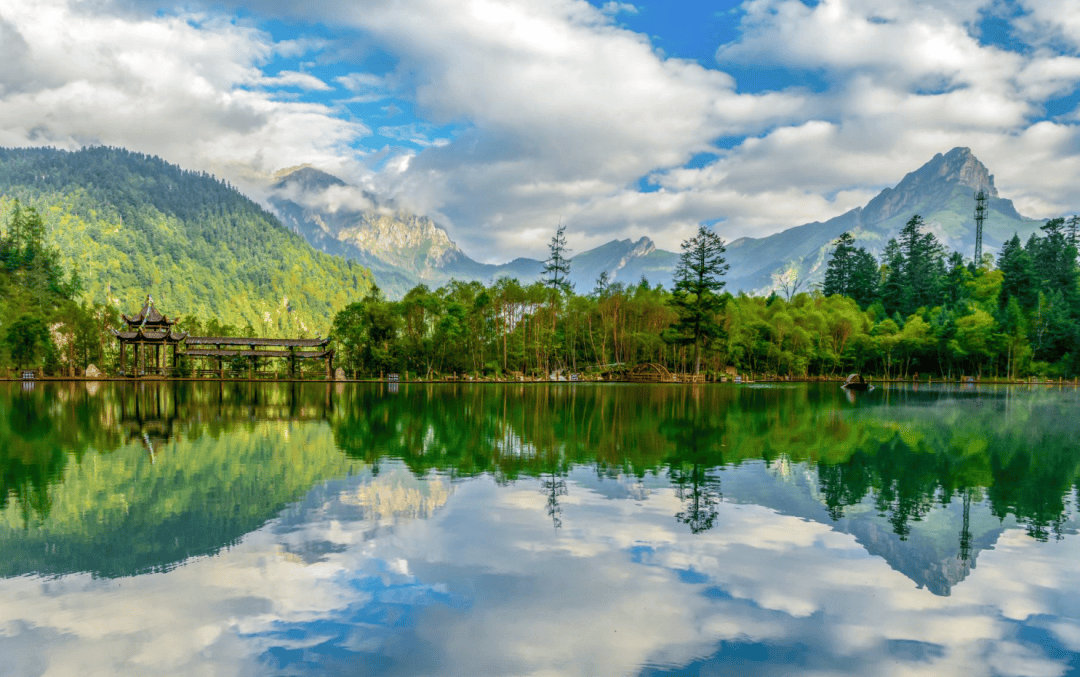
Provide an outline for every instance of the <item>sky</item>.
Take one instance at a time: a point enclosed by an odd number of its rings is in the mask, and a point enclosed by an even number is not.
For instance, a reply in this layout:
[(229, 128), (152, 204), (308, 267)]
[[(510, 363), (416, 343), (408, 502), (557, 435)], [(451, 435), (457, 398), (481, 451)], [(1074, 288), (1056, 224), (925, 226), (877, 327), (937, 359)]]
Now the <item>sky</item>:
[(615, 239), (651, 237), (661, 249), (674, 250), (703, 223), (725, 238), (758, 237), (844, 213), (951, 147), (968, 146), (995, 176), (995, 185), (1026, 217), (1045, 218), (1080, 212), (1080, 108), (1080, 0), (749, 0), (745, 2), (532, 0), (272, 0), (174, 4), (144, 0), (8, 0), (0, 5), (0, 146), (121, 146), (225, 178), (262, 202), (277, 171), (306, 163), (329, 172), (386, 202), (434, 218), (472, 258), (493, 263), (519, 256), (544, 257), (557, 225), (565, 224), (570, 248), (578, 253)]

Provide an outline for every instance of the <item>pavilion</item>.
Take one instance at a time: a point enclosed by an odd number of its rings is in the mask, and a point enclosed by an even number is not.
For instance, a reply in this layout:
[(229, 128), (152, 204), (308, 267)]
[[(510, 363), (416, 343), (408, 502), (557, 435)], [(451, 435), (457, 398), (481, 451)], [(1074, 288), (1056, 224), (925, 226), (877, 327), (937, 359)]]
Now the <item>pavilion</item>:
[[(176, 374), (178, 354), (211, 361), (214, 368), (195, 370), (198, 375), (226, 378), (226, 359), (234, 369), (234, 358), (247, 358), (247, 378), (254, 377), (259, 358), (283, 358), (288, 360), (288, 372), (291, 378), (297, 375), (297, 360), (318, 359), (324, 360), (327, 380), (333, 378), (333, 359), (335, 352), (329, 345), (332, 338), (294, 339), (239, 337), (192, 336), (172, 330), (177, 320), (171, 320), (154, 309), (153, 299), (149, 295), (141, 311), (133, 317), (121, 316), (128, 326), (126, 331), (112, 331), (120, 341), (120, 374), (124, 376), (171, 376)], [(128, 346), (133, 346), (134, 356), (129, 370), (126, 356)], [(170, 346), (172, 350), (172, 360), (168, 366), (162, 362)]]
[[(173, 330), (176, 320), (171, 320), (156, 310), (149, 294), (139, 313), (132, 317), (122, 314), (121, 316), (127, 327), (126, 331), (113, 331), (119, 340), (120, 347), (119, 364), (120, 374), (126, 376), (165, 375), (175, 370), (177, 363), (177, 352), (180, 343), (187, 337), (187, 333), (178, 333)], [(170, 347), (172, 351), (171, 366), (166, 367), (164, 363)], [(132, 347), (133, 352), (130, 369), (127, 360), (128, 345)]]

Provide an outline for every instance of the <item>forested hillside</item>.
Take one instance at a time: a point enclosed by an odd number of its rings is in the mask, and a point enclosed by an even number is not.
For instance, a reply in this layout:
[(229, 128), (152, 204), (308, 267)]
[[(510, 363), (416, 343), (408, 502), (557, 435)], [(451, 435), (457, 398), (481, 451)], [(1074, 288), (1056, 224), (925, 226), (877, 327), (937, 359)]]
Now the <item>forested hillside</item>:
[(277, 219), (230, 186), (205, 173), (185, 171), (158, 158), (114, 148), (96, 147), (70, 152), (47, 148), (0, 149), (0, 231), (9, 227), (16, 203), (37, 210), (45, 224), (45, 245), (57, 248), (60, 269), (76, 272), (83, 282), (83, 299), (131, 313), (137, 311), (147, 294), (153, 295), (160, 309), (171, 316), (192, 316), (244, 328), (249, 324), (256, 334), (273, 336), (327, 333), (334, 312), (367, 293), (371, 273), (363, 266), (315, 251), (301, 237), (283, 227)]

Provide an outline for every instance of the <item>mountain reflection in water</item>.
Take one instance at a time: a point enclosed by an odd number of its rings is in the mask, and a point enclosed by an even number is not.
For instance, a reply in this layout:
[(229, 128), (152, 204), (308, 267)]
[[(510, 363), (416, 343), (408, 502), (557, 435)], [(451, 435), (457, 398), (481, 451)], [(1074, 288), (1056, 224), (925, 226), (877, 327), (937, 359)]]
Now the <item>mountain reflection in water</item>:
[(937, 674), (1064, 674), (1078, 665), (1080, 614), (1076, 503), (1080, 461), (1075, 390), (882, 387), (853, 399), (834, 386), (740, 388), (559, 385), (460, 386), (323, 384), (145, 384), (42, 384), (30, 391), (0, 383), (0, 655), (19, 657), (0, 674), (416, 674), (862, 674), (900, 669)]

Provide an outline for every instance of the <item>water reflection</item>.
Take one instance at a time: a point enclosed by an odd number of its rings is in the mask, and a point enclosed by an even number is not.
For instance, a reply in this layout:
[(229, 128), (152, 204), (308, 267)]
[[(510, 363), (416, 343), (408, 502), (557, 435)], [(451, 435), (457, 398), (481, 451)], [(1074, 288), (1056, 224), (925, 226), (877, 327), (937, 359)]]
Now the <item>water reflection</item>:
[(0, 516), (0, 655), (19, 656), (2, 674), (495, 674), (864, 674), (899, 670), (936, 674), (1063, 674), (1077, 667), (1080, 644), (1077, 499), (1076, 394), (1070, 391), (882, 387), (850, 402), (837, 388), (450, 387), (234, 384), (103, 386), (99, 393), (41, 383), (33, 392), (0, 390), (0, 459), (7, 502)]

